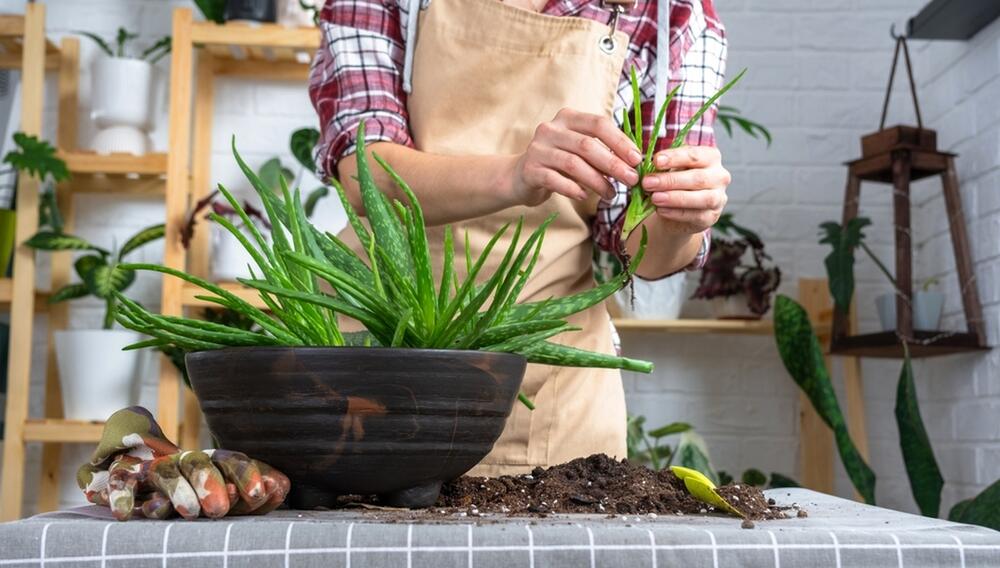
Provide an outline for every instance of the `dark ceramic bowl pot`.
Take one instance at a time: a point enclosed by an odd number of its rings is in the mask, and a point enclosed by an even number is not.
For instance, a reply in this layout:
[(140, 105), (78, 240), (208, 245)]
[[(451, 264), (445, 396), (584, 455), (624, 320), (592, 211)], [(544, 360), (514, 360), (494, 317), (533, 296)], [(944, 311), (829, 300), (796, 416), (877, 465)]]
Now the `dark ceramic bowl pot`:
[(291, 478), (290, 504), (301, 509), (332, 505), (338, 494), (378, 494), (380, 502), (391, 506), (426, 507), (436, 502), (442, 483), (461, 476), (487, 455), (502, 431), (521, 384), (526, 364), (523, 356), (490, 352), (373, 348), (241, 347), (191, 353), (185, 358), (190, 379), (209, 426), (220, 447), (241, 452), (276, 467)]
[(244, 20), (271, 23), (277, 22), (277, 0), (228, 0), (226, 4), (224, 17), (225, 21)]

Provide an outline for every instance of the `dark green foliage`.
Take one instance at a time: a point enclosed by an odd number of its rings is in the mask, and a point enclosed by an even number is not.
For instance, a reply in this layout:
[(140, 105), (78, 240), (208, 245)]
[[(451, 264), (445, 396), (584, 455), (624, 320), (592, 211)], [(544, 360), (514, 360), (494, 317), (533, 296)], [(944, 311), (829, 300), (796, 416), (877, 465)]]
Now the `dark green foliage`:
[(225, 23), (225, 14), (226, 0), (194, 0), (195, 4), (204, 16), (206, 20), (220, 24)]
[(899, 379), (897, 390), (895, 412), (903, 458), (914, 497), (923, 515), (936, 518), (939, 514), (942, 490), (944, 481), (936, 460), (928, 435), (921, 417), (908, 349), (904, 343), (905, 358)]
[(18, 149), (8, 152), (3, 161), (21, 172), (25, 172), (35, 176), (43, 181), (49, 178), (56, 182), (60, 182), (68, 180), (70, 176), (66, 163), (61, 159), (57, 157), (56, 149), (46, 141), (32, 135), (28, 135), (22, 132), (17, 132), (12, 137)]
[(856, 489), (869, 504), (875, 504), (875, 474), (861, 456), (851, 439), (824, 362), (822, 350), (805, 311), (798, 303), (784, 295), (779, 295), (776, 300), (774, 316), (775, 336), (780, 356), (788, 372), (809, 399), (819, 415), (833, 431), (839, 452), (848, 475)]
[(768, 477), (758, 469), (752, 468), (745, 470), (741, 478), (742, 483), (749, 485), (760, 487), (766, 486), (768, 482)]
[(854, 290), (854, 267), (855, 259), (854, 252), (864, 238), (863, 228), (871, 224), (869, 218), (857, 217), (848, 222), (846, 229), (836, 222), (825, 222), (819, 226), (825, 233), (820, 242), (831, 245), (833, 249), (825, 259), (830, 292), (837, 310), (843, 313), (848, 313)]
[(751, 137), (755, 139), (759, 137), (764, 139), (769, 147), (772, 142), (772, 136), (768, 129), (762, 125), (754, 121), (743, 116), (737, 108), (725, 105), (720, 105), (716, 117), (716, 121), (723, 126), (729, 136), (732, 137), (734, 132), (733, 127), (734, 124)]
[(1000, 530), (1000, 479), (984, 490), (974, 498), (958, 502), (951, 510), (948, 518), (952, 521), (973, 524), (990, 528), (996, 530)]

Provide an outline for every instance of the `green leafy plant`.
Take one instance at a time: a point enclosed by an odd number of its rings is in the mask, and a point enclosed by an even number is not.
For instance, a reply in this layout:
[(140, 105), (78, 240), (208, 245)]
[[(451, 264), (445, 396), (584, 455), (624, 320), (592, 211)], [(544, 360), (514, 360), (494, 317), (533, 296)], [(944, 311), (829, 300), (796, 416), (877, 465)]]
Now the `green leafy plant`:
[(35, 136), (18, 132), (12, 135), (16, 148), (3, 157), (3, 161), (21, 173), (35, 176), (45, 185), (40, 192), (39, 225), (60, 233), (64, 225), (57, 204), (55, 190), (51, 186), (55, 183), (66, 181), (71, 177), (66, 163), (58, 157), (56, 149), (46, 141)]
[[(732, 213), (724, 213), (713, 228), (712, 244), (708, 259), (701, 271), (699, 284), (692, 297), (698, 299), (710, 299), (744, 294), (750, 311), (762, 317), (770, 308), (771, 296), (779, 287), (781, 280), (781, 270), (776, 266), (766, 266), (772, 258), (765, 252), (763, 242), (756, 233), (734, 222)], [(748, 249), (750, 253), (750, 263), (745, 262)], [(737, 238), (723, 238), (733, 236)]]
[[(533, 271), (550, 218), (522, 241), (523, 221), (501, 228), (476, 259), (466, 238), (463, 254), (450, 227), (445, 229), (443, 266), (439, 278), (433, 272), (422, 208), (412, 191), (387, 163), (375, 155), (375, 160), (396, 182), (410, 203), (393, 202), (376, 187), (365, 151), (363, 126), (359, 129), (357, 159), (361, 197), (371, 230), (364, 225), (340, 185), (335, 186), (365, 254), (357, 254), (336, 237), (313, 227), (306, 217), (299, 191), (291, 191), (283, 184), (282, 198), (275, 195), (233, 149), (236, 160), (260, 198), (272, 228), (270, 244), (249, 219), (237, 200), (221, 185), (219, 190), (239, 216), (250, 236), (219, 215), (209, 216), (240, 241), (257, 264), (252, 278), (239, 280), (257, 291), (270, 314), (210, 282), (177, 270), (153, 264), (125, 264), (127, 270), (151, 270), (178, 277), (205, 290), (202, 299), (242, 313), (261, 328), (256, 332), (190, 319), (152, 314), (120, 293), (121, 307), (117, 317), (121, 325), (153, 337), (132, 347), (159, 347), (169, 344), (191, 351), (246, 345), (343, 346), (349, 343), (337, 324), (337, 316), (347, 316), (365, 325), (372, 344), (390, 347), (478, 350), (523, 354), (530, 362), (564, 366), (603, 367), (651, 372), (652, 363), (585, 351), (547, 341), (556, 335), (575, 329), (563, 319), (597, 304), (625, 285), (631, 273), (582, 293), (563, 298), (518, 304), (517, 300)], [(512, 242), (493, 274), (483, 274), (483, 267), (500, 238), (512, 231)], [(464, 255), (467, 277), (460, 279), (454, 268)], [(647, 245), (644, 232), (634, 264), (638, 266)]]
[[(626, 135), (633, 140), (643, 156), (642, 162), (636, 168), (640, 180), (630, 189), (630, 195), (622, 230), (622, 236), (625, 240), (640, 224), (654, 212), (655, 208), (652, 204), (650, 195), (642, 189), (642, 180), (644, 176), (654, 171), (653, 155), (668, 106), (680, 88), (679, 86), (668, 93), (662, 106), (657, 113), (648, 144), (644, 144), (642, 118), (639, 102), (641, 98), (638, 80), (634, 67), (631, 71), (631, 82), (634, 102), (631, 119), (627, 108), (623, 113), (623, 129)], [(747, 73), (745, 69), (724, 86), (707, 101), (700, 108), (677, 134), (671, 144), (671, 148), (677, 148), (685, 144), (688, 134), (706, 112)]]
[[(707, 446), (702, 438), (693, 429), (691, 425), (683, 422), (674, 422), (649, 431), (645, 430), (645, 416), (628, 417), (627, 428), (627, 459), (645, 464), (655, 471), (671, 467), (675, 461), (680, 466), (700, 472), (713, 482), (717, 483), (720, 478), (712, 465)], [(660, 441), (661, 440), (676, 435), (680, 437), (674, 449)]]
[(975, 497), (961, 501), (950, 510), (948, 519), (952, 521), (973, 524), (987, 527), (996, 530), (1000, 530), (1000, 480), (997, 480)]
[(850, 436), (824, 361), (822, 349), (807, 315), (803, 307), (787, 296), (777, 295), (774, 313), (774, 333), (780, 357), (792, 378), (808, 398), (820, 417), (833, 431), (837, 447), (849, 479), (867, 504), (875, 504), (875, 474), (861, 455)]
[(894, 288), (898, 288), (896, 281), (889, 270), (878, 258), (865, 242), (864, 228), (872, 224), (869, 218), (855, 217), (848, 222), (846, 227), (832, 220), (819, 225), (823, 232), (820, 244), (831, 244), (832, 250), (824, 260), (827, 271), (829, 287), (836, 309), (846, 314), (849, 310), (855, 286), (854, 271), (855, 258), (854, 252), (859, 246), (864, 251), (892, 284)]
[(134, 282), (136, 272), (122, 265), (125, 258), (134, 251), (164, 236), (165, 227), (162, 223), (142, 229), (134, 235), (116, 252), (112, 252), (91, 243), (81, 237), (48, 231), (39, 231), (24, 243), (35, 250), (56, 251), (85, 251), (89, 253), (76, 259), (74, 266), (75, 271), (81, 279), (80, 283), (70, 284), (54, 292), (49, 298), (49, 304), (80, 298), (91, 295), (105, 301), (106, 309), (103, 325), (104, 329), (110, 329), (116, 318), (118, 299), (121, 293)]
[(733, 125), (735, 125), (752, 138), (756, 139), (760, 138), (766, 141), (768, 147), (772, 142), (772, 137), (770, 131), (765, 127), (759, 123), (747, 118), (735, 107), (724, 105), (720, 105), (717, 112), (716, 121), (721, 124), (729, 136), (732, 137), (734, 133)]
[(897, 387), (895, 415), (899, 432), (902, 455), (914, 498), (922, 514), (931, 517), (938, 517), (944, 480), (937, 462), (921, 416), (919, 406), (908, 346), (903, 342), (904, 360)]
[(114, 39), (110, 42), (98, 34), (87, 31), (77, 31), (76, 33), (90, 39), (108, 56), (112, 58), (133, 58), (147, 61), (153, 65), (170, 53), (172, 41), (170, 36), (162, 37), (144, 50), (135, 55), (130, 55), (129, 45), (140, 36), (123, 27), (119, 27)]

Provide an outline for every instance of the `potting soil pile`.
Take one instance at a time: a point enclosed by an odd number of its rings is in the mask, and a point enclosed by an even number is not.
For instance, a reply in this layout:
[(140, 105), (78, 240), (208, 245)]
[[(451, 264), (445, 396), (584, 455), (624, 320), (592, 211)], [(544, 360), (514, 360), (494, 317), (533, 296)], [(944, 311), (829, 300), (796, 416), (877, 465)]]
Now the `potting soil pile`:
[[(436, 507), (467, 511), (471, 514), (494, 513), (517, 515), (560, 513), (581, 513), (617, 515), (702, 515), (716, 512), (713, 507), (695, 499), (686, 488), (682, 480), (669, 470), (654, 471), (641, 465), (599, 454), (548, 468), (536, 468), (530, 474), (495, 478), (463, 477), (444, 485)], [(795, 514), (767, 499), (759, 488), (742, 484), (732, 484), (718, 488), (718, 493), (750, 520), (781, 519)]]

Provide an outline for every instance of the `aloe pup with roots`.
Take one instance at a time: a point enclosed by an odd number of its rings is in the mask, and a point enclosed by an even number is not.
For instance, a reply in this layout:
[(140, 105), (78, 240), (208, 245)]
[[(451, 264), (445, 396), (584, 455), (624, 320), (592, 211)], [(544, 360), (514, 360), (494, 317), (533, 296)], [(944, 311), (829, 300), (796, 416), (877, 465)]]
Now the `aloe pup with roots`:
[[(408, 204), (392, 201), (376, 187), (366, 154), (363, 123), (358, 134), (357, 165), (361, 196), (370, 229), (363, 223), (339, 183), (334, 185), (365, 253), (358, 255), (335, 236), (315, 228), (307, 219), (299, 191), (289, 189), (282, 178), (282, 197), (275, 195), (233, 149), (235, 158), (259, 196), (272, 229), (270, 244), (258, 231), (239, 202), (222, 185), (218, 188), (250, 233), (246, 235), (230, 221), (213, 213), (209, 216), (239, 240), (254, 260), (253, 277), (240, 282), (257, 291), (269, 314), (217, 285), (180, 271), (153, 264), (124, 265), (124, 269), (157, 271), (182, 279), (203, 289), (202, 299), (239, 312), (260, 326), (255, 332), (206, 321), (154, 314), (119, 293), (121, 308), (116, 318), (123, 326), (153, 337), (130, 348), (174, 346), (190, 352), (235, 346), (330, 346), (373, 345), (408, 348), (475, 350), (522, 354), (529, 362), (560, 366), (617, 368), (647, 373), (654, 367), (648, 362), (590, 352), (550, 342), (555, 335), (576, 330), (564, 320), (601, 302), (626, 284), (643, 257), (647, 239), (644, 231), (630, 270), (601, 285), (573, 296), (526, 303), (517, 300), (532, 274), (551, 217), (528, 234), (522, 219), (501, 228), (477, 258), (472, 255), (468, 239), (445, 227), (443, 267), (439, 275), (433, 271), (423, 211), (414, 193), (387, 163), (375, 154), (374, 158), (407, 197)], [(361, 322), (368, 331), (363, 334), (342, 333), (336, 320), (342, 315)], [(492, 253), (502, 258), (495, 272), (487, 275), (482, 268)], [(513, 233), (512, 245), (504, 252), (493, 248), (506, 233)], [(464, 261), (467, 277), (459, 279), (455, 266)], [(521, 394), (520, 400), (531, 408), (531, 402)]]

